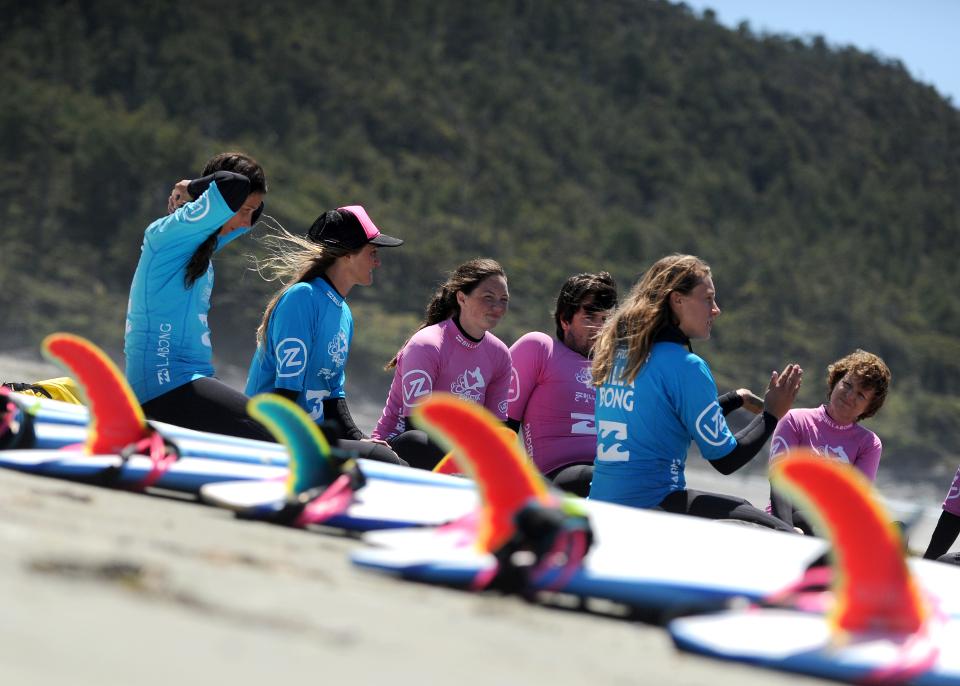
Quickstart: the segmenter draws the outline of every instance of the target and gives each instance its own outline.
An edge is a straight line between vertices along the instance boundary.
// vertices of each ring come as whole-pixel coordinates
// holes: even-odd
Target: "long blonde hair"
[[[311,280],[324,275],[337,259],[353,252],[357,252],[362,248],[352,251],[326,244],[318,243],[291,233],[278,224],[274,228],[275,233],[266,236],[262,239],[269,253],[266,258],[256,261],[256,271],[267,281],[279,281],[284,285],[272,297],[265,309],[261,322],[256,331],[257,344],[262,344],[266,338],[270,317],[282,295],[295,284]]]
[[[690,255],[674,254],[657,261],[631,289],[627,296],[611,316],[607,319],[594,347],[592,373],[595,385],[600,385],[608,380],[613,370],[617,350],[625,345],[627,352],[627,363],[623,377],[630,384],[636,377],[648,357],[656,336],[662,329],[675,322],[669,302],[670,294],[674,292],[688,294],[712,274],[709,265],[698,257]]]

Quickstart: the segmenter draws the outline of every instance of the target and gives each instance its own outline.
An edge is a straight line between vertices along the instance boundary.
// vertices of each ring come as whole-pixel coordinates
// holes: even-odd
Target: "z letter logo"
[[[414,369],[404,374],[401,380],[401,387],[403,395],[403,403],[405,407],[413,407],[421,403],[428,396],[432,394],[432,379],[424,370]]]
[[[776,436],[771,443],[770,455],[772,457],[788,451],[789,447],[788,444],[782,436]]]
[[[306,367],[307,349],[303,341],[296,338],[288,338],[283,340],[276,346],[275,351],[277,362],[277,378],[285,378],[297,376],[303,373]]]
[[[715,446],[722,446],[726,441],[728,432],[722,410],[716,400],[707,406],[696,419],[696,428],[697,432],[704,441],[710,445]]]
[[[194,223],[200,221],[209,213],[210,207],[209,192],[204,192],[198,199],[192,202],[188,203],[182,207],[182,217],[185,222]]]

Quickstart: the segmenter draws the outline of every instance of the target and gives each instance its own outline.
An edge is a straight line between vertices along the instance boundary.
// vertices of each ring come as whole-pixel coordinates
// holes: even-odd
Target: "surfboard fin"
[[[77,382],[81,393],[86,399],[90,414],[89,434],[84,449],[87,454],[117,453],[127,446],[148,437],[151,432],[139,403],[124,376],[105,353],[91,342],[78,336],[64,333],[55,333],[46,337],[41,346],[46,357],[64,367]]]
[[[431,471],[438,473],[452,475],[459,475],[464,473],[456,461],[456,450],[449,450]],[[517,433],[506,426],[498,425],[498,429],[504,432],[504,435],[510,440],[516,441]],[[524,458],[529,461],[529,457],[524,454]]]
[[[498,567],[480,574],[473,587],[483,587],[498,577],[511,591],[531,584],[538,587],[562,585],[576,569],[592,543],[592,535],[586,515],[573,505],[552,495],[541,477],[520,447],[513,432],[507,433],[495,417],[483,408],[448,394],[436,393],[413,411],[418,424],[424,427],[434,440],[448,447],[456,456],[459,465],[476,483],[481,503],[480,511],[468,518],[469,526],[475,526],[477,549],[497,556]],[[518,570],[511,558],[521,550],[533,553],[534,563]]]
[[[268,429],[278,441],[286,447],[289,454],[288,474],[286,486],[287,505],[278,517],[300,526],[320,522],[345,508],[352,499],[352,493],[364,484],[363,476],[353,459],[339,465],[333,458],[330,445],[319,428],[303,410],[290,400],[274,394],[260,394],[248,401],[248,412]],[[329,507],[316,501],[325,497],[329,501],[336,501],[337,505]]]
[[[832,586],[834,601],[829,616],[835,632],[886,631],[907,634],[917,632],[928,619],[930,611],[906,564],[900,531],[871,493],[871,484],[851,466],[825,459],[809,450],[796,450],[775,461],[770,470],[771,480],[791,497],[806,506],[818,531],[830,540],[833,572]]]

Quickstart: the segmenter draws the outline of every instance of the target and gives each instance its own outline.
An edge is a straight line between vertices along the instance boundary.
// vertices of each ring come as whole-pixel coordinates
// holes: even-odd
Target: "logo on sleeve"
[[[405,407],[413,407],[421,403],[432,393],[432,379],[425,371],[418,369],[414,369],[404,374],[401,380],[401,385],[403,396],[403,402]]]
[[[307,390],[305,394],[305,399],[311,410],[309,414],[310,417],[315,423],[323,418],[323,406],[322,401],[330,395],[330,391],[324,390]]]
[[[789,447],[785,439],[781,436],[777,436],[771,441],[770,454],[771,457],[778,455],[787,451]]]
[[[520,391],[520,385],[519,376],[515,368],[511,368],[511,375],[507,398],[508,403],[516,401],[519,397]]]
[[[209,192],[204,192],[200,197],[193,201],[186,204],[181,208],[183,221],[191,223],[195,223],[201,220],[209,213],[210,207]]]
[[[277,362],[277,378],[283,378],[294,377],[304,373],[306,367],[307,353],[306,345],[300,339],[294,338],[288,338],[283,340],[276,346],[275,351]]]
[[[721,409],[718,403],[715,401],[711,403],[701,412],[696,421],[696,430],[700,437],[708,444],[714,446],[719,446],[724,445],[727,441],[727,436],[729,432]]]
[[[954,482],[951,487],[945,499],[946,501],[955,500],[960,498],[960,478],[955,478]],[[958,477],[960,477],[960,470],[958,470]]]

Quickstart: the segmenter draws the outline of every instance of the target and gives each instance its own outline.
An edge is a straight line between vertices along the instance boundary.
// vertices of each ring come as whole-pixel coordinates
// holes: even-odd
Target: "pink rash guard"
[[[596,427],[594,415],[596,392],[590,372],[590,360],[569,348],[555,338],[540,332],[531,332],[521,337],[510,349],[514,370],[514,377],[511,387],[508,411],[509,418],[520,422],[524,447],[542,473],[547,474],[572,463],[592,462],[596,451]]]
[[[955,515],[960,516],[960,469],[959,467],[952,483],[949,491],[943,503],[943,509],[948,512]]]
[[[502,421],[506,419],[508,393],[512,368],[510,353],[506,345],[488,331],[479,342],[468,339],[451,318],[416,332],[399,353],[397,365],[384,410],[372,434],[373,438],[387,440],[407,430],[405,418],[410,415],[412,408],[421,403],[434,392],[447,392],[484,406]]]
[[[845,425],[837,424],[827,413],[825,404],[817,408],[791,409],[779,422],[772,436],[770,451],[771,458],[793,447],[811,448],[820,455],[851,464],[873,482],[876,477],[882,450],[882,443],[875,433],[855,423]]]

